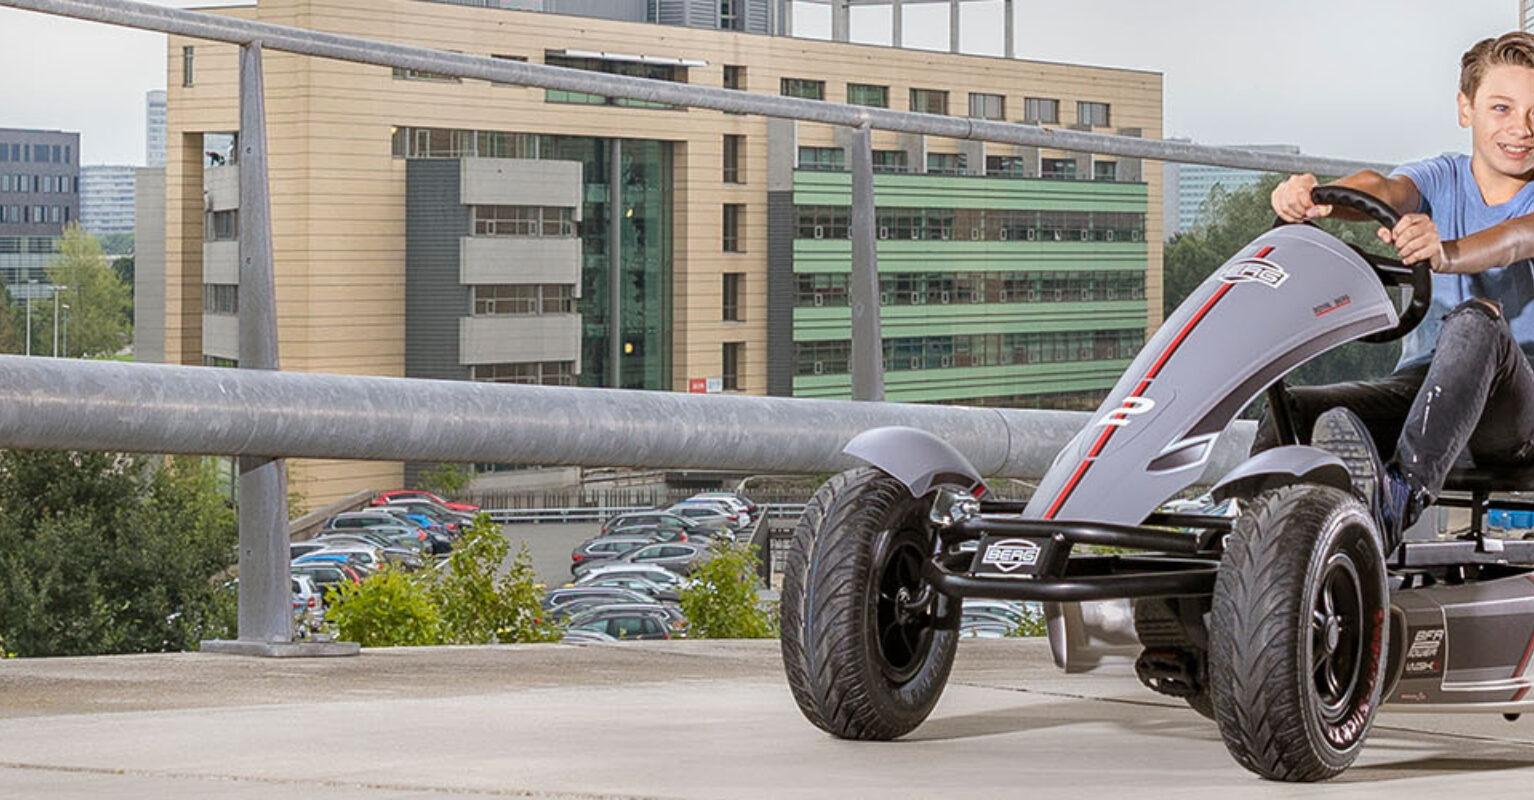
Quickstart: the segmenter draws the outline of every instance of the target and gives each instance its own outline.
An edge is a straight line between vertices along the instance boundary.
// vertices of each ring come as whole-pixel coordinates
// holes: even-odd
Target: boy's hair
[[[1513,31],[1496,38],[1488,38],[1480,41],[1463,54],[1461,62],[1460,91],[1473,102],[1477,90],[1490,67],[1498,65],[1512,65],[1534,69],[1534,35],[1520,31]]]

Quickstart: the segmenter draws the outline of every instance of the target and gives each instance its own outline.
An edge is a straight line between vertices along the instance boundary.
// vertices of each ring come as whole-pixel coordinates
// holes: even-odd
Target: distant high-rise
[[[1520,10],[1519,19],[1520,29],[1524,31],[1534,31],[1534,0],[1520,0]]]
[[[80,224],[89,232],[98,236],[112,234],[130,234],[134,232],[135,209],[135,167],[128,165],[99,165],[80,167]]]
[[[150,167],[164,167],[166,156],[166,114],[167,94],[165,90],[154,90],[146,93],[146,165]]]
[[[1163,175],[1165,183],[1165,225],[1167,238],[1192,229],[1206,222],[1205,206],[1216,186],[1227,193],[1255,184],[1265,176],[1263,172],[1207,165],[1177,164],[1169,162],[1165,165]],[[1299,154],[1300,148],[1292,145],[1236,145],[1245,149],[1268,152]],[[1184,139],[1172,141],[1190,141]]]
[[[46,276],[44,269],[56,252],[65,226],[79,220],[79,134],[74,132],[0,128],[0,281],[17,299],[27,292],[46,291]]]

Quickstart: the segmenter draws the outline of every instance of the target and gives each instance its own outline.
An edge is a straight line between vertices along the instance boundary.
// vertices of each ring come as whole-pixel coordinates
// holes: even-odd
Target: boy
[[[1367,170],[1336,182],[1377,196],[1404,215],[1393,230],[1379,229],[1379,237],[1396,249],[1405,264],[1428,261],[1434,271],[1432,309],[1405,341],[1395,373],[1382,380],[1291,389],[1294,417],[1298,430],[1314,430],[1311,443],[1345,457],[1360,493],[1373,500],[1388,554],[1400,544],[1402,533],[1441,490],[1454,461],[1466,447],[1479,466],[1534,465],[1534,372],[1525,353],[1534,353],[1534,261],[1534,218],[1518,219],[1534,212],[1534,35],[1516,32],[1479,42],[1463,55],[1458,102],[1459,123],[1472,131],[1473,155],[1448,154],[1399,167],[1388,177]],[[1334,209],[1312,203],[1313,175],[1295,175],[1278,186],[1270,196],[1275,213],[1290,223],[1331,215]],[[1278,445],[1275,425],[1265,417],[1252,450],[1256,452]],[[1338,218],[1363,219],[1351,210],[1337,209]],[[1382,465],[1380,450],[1392,457]]]

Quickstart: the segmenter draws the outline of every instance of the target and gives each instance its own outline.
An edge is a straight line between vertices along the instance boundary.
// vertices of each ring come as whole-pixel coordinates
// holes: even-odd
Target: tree
[[[46,268],[48,282],[62,288],[58,303],[62,338],[68,341],[67,351],[61,348],[60,355],[110,356],[119,352],[131,342],[132,297],[130,288],[109,265],[99,242],[76,224],[66,228],[59,255]],[[53,317],[56,303],[50,298],[32,302],[32,346],[34,354],[51,354],[53,350]]]
[[[24,352],[24,341],[21,328],[24,323],[20,319],[14,303],[10,298],[8,293],[0,288],[0,353],[7,354],[20,354]]]
[[[456,499],[467,488],[473,477],[468,468],[464,465],[448,463],[439,463],[421,473],[416,483],[416,488],[431,492],[447,499]]]
[[[770,638],[776,635],[769,613],[758,602],[758,559],[750,544],[719,541],[710,546],[710,558],[695,569],[691,575],[692,581],[680,591],[681,610],[689,622],[689,635],[696,638]]]
[[[1217,185],[1205,205],[1207,223],[1177,236],[1166,245],[1164,261],[1164,313],[1169,314],[1212,273],[1259,235],[1273,226],[1275,216],[1268,201],[1271,191],[1286,176],[1270,175],[1257,184],[1227,193]],[[1320,357],[1297,370],[1291,378],[1293,384],[1311,385],[1383,377],[1391,372],[1399,356],[1399,344],[1351,343]],[[1320,226],[1348,243],[1373,253],[1394,255],[1375,235],[1376,225],[1322,220]]]
[[[234,629],[233,608],[219,588],[236,558],[235,516],[216,488],[216,479],[206,460],[96,453],[0,451],[0,639],[20,656],[58,656],[191,650],[202,639],[228,637]]]

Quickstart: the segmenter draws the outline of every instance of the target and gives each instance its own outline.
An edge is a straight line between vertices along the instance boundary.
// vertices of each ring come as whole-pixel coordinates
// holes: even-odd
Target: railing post
[[[877,262],[876,216],[872,164],[871,129],[865,124],[855,130],[851,149],[852,195],[851,227],[852,259],[850,286],[851,306],[851,352],[852,400],[879,401],[884,400],[883,353],[880,314],[880,289]]]
[[[299,652],[294,647],[286,463],[281,458],[239,457],[238,534],[239,538],[238,639],[234,642],[204,642],[204,651],[260,655],[291,655]],[[279,370],[277,323],[268,172],[261,43],[256,41],[240,47],[240,110],[238,148],[240,209],[238,340],[239,367],[243,369]],[[355,654],[355,646],[328,647],[302,647],[306,655]]]

